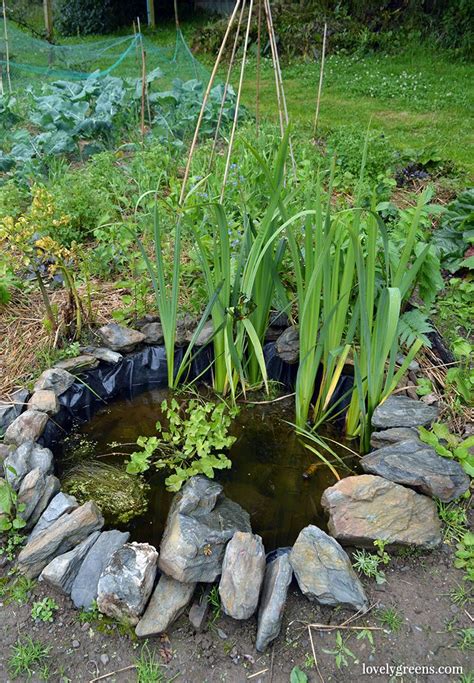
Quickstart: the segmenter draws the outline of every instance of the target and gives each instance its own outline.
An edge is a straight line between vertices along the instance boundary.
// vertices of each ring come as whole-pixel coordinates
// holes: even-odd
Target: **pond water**
[[[292,398],[269,403],[243,405],[230,430],[237,439],[229,453],[233,468],[216,472],[216,478],[223,486],[227,496],[241,505],[250,514],[253,531],[262,537],[267,551],[292,544],[303,527],[312,522],[324,529],[327,523],[319,501],[324,489],[335,483],[336,478],[329,468],[319,463],[316,458],[304,445],[287,422],[294,419]],[[94,442],[94,454],[103,462],[119,464],[128,458],[122,453],[130,453],[138,448],[132,445],[140,435],[149,436],[156,434],[155,425],[161,416],[160,403],[170,395],[167,390],[154,390],[142,394],[132,400],[117,401],[99,410],[91,420],[74,430],[72,438]],[[130,521],[126,527],[131,533],[131,540],[153,543],[158,548],[173,495],[165,489],[164,480],[169,472],[158,472],[151,467],[146,476],[150,486],[148,508],[145,514]],[[332,444],[332,448],[351,465],[346,451]],[[105,455],[112,451],[120,451],[121,455]],[[343,477],[350,472],[339,472]]]

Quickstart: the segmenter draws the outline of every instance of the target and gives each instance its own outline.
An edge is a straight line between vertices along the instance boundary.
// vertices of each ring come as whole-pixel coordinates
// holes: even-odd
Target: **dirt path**
[[[452,549],[444,545],[439,551],[425,555],[407,553],[400,557],[394,557],[386,571],[387,583],[378,587],[373,580],[364,580],[372,610],[354,623],[361,627],[367,625],[384,629],[371,631],[373,646],[368,639],[368,632],[339,630],[352,654],[344,653],[349,665],[338,670],[334,655],[323,651],[335,649],[336,631],[322,634],[313,630],[313,638],[320,676],[313,664],[307,623],[342,624],[352,613],[317,606],[308,602],[292,583],[281,634],[265,655],[255,652],[256,619],[241,624],[223,616],[203,633],[195,633],[185,615],[177,622],[169,636],[151,639],[147,645],[160,663],[164,681],[171,679],[184,683],[229,682],[288,683],[293,667],[297,666],[306,673],[310,682],[330,681],[348,683],[363,681],[421,681],[430,683],[452,681],[466,683],[473,680],[472,636],[472,603],[454,604],[453,593],[462,582],[462,573],[452,567]],[[70,600],[59,598],[39,584],[34,589],[27,605],[19,605],[3,595],[0,604],[0,682],[13,680],[7,667],[17,638],[30,636],[50,648],[45,668],[36,670],[31,681],[47,680],[60,683],[91,681],[98,677],[134,665],[144,643],[135,640],[115,626],[99,621],[81,623],[78,612],[71,608]],[[382,665],[438,667],[462,667],[464,675],[436,673],[398,676],[388,674],[372,675],[364,672],[364,668]],[[53,623],[34,623],[30,615],[32,602],[47,596],[54,597],[60,606]],[[137,681],[136,669],[129,668],[102,680],[112,683]],[[393,609],[400,628],[392,632],[380,621],[389,608]],[[15,680],[28,680],[23,676]]]

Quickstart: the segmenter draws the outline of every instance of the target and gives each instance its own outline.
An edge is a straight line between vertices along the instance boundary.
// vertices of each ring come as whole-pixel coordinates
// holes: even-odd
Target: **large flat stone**
[[[373,432],[371,436],[370,444],[373,449],[377,449],[407,440],[419,440],[418,431],[415,427],[394,427],[381,431]]]
[[[83,541],[71,550],[52,559],[45,567],[40,574],[39,580],[43,581],[60,592],[69,595],[73,584],[83,560],[86,555],[99,536],[101,532],[95,531]]]
[[[17,446],[29,441],[37,441],[43,433],[49,417],[46,413],[33,410],[28,410],[17,417],[9,426],[6,430],[4,437],[5,443]]]
[[[4,432],[9,425],[20,415],[23,410],[28,399],[29,393],[26,389],[20,389],[12,393],[11,398],[8,402],[0,401],[0,431]]]
[[[75,377],[70,373],[63,369],[57,368],[51,368],[44,371],[40,376],[34,386],[34,391],[45,390],[53,390],[57,397],[66,392],[72,385],[75,381]]]
[[[222,573],[219,585],[219,592],[223,611],[229,616],[241,620],[250,618],[257,609],[261,587],[266,566],[264,549],[261,537],[247,532],[236,532],[226,546],[222,568]]]
[[[70,513],[63,515],[47,529],[23,548],[18,557],[18,565],[19,571],[30,578],[36,578],[44,568],[53,558],[70,550],[80,543],[92,533],[100,529],[103,525],[104,521],[99,509],[93,502],[88,502]]]
[[[336,540],[314,525],[309,525],[301,531],[289,555],[289,560],[302,593],[307,597],[323,605],[337,606],[341,605],[358,610],[367,607],[367,599],[361,583],[352,567],[349,557]]]
[[[32,470],[37,468],[41,470],[44,475],[52,474],[53,470],[53,453],[48,449],[40,446],[32,441],[28,441],[18,447],[8,455],[4,462],[4,466],[5,476],[7,480],[16,491],[20,488],[21,483],[26,474]]]
[[[34,392],[28,403],[28,409],[43,412],[49,415],[54,415],[58,413],[60,408],[59,402],[55,392],[51,389],[42,389]]]
[[[121,622],[126,622],[132,625],[136,625],[145,608],[153,588],[157,569],[158,553],[154,547],[146,543],[127,543],[115,551],[101,575],[98,584],[97,606],[101,612]]]
[[[97,589],[100,576],[110,560],[115,551],[128,541],[130,533],[114,530],[102,532],[85,557],[74,581],[71,591],[71,598],[74,604],[78,608],[89,609],[92,605],[93,601],[97,599]]]
[[[470,481],[463,468],[457,461],[441,457],[430,447],[418,440],[409,440],[400,442],[369,453],[361,459],[361,465],[365,472],[383,477],[390,481],[408,486],[429,496],[438,498],[444,502],[449,502],[461,496],[468,490]]]
[[[81,355],[74,357],[61,360],[56,363],[54,367],[70,372],[71,374],[75,374],[97,367],[99,363],[98,359],[94,355],[82,354]]]
[[[35,468],[28,473],[24,478],[21,484],[18,495],[18,503],[26,508],[19,514],[26,522],[25,530],[29,530],[35,525],[39,518],[46,508],[50,500],[60,489],[60,484],[58,479],[53,475],[44,475],[40,468]]]
[[[84,353],[95,357],[100,361],[111,364],[115,364],[121,361],[123,358],[122,354],[105,347],[86,347],[82,349]]]
[[[191,600],[196,586],[196,583],[185,583],[179,582],[170,577],[162,574],[154,591],[147,608],[143,616],[138,623],[135,630],[137,636],[141,637],[145,637],[165,632],[184,611]]]
[[[75,497],[59,491],[52,499],[38,520],[31,533],[28,540],[32,540],[49,527],[63,515],[70,512],[78,507],[78,503]]]
[[[161,324],[158,322],[150,322],[142,326],[141,331],[145,336],[144,341],[147,344],[154,345],[158,345],[163,344],[164,340],[163,330]]]
[[[434,406],[430,406],[421,401],[415,400],[405,396],[389,396],[382,404],[377,407],[372,416],[372,427],[376,429],[387,429],[397,427],[413,427],[429,425],[436,420],[439,410]]]
[[[99,328],[98,332],[103,341],[106,346],[114,351],[124,353],[133,351],[137,345],[144,342],[145,336],[143,333],[138,331],[116,323],[110,323]]]
[[[258,616],[258,626],[256,644],[256,648],[259,652],[263,652],[266,648],[280,633],[284,610],[286,602],[288,589],[292,578],[292,569],[289,559],[288,552],[269,562],[266,568],[264,578]]]
[[[176,495],[171,506],[160,547],[159,568],[169,576],[185,583],[212,582],[220,576],[225,547],[236,531],[251,531],[249,515],[239,505],[228,499],[222,493],[223,489],[221,485],[203,476],[199,475],[188,480],[181,491]]]
[[[360,546],[373,548],[373,541],[380,539],[392,546],[402,545],[431,549],[441,544],[441,528],[435,503],[430,499],[398,484],[391,482],[380,477],[366,474],[344,478],[324,491],[321,502],[329,514],[329,532],[343,544]]]

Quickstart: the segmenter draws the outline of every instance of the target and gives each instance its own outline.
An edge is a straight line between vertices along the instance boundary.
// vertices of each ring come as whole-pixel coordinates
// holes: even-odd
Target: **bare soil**
[[[357,639],[360,630],[339,629],[354,657],[347,656],[349,666],[337,669],[334,655],[324,651],[335,649],[336,631],[323,633],[312,629],[314,647],[319,671],[313,666],[308,624],[341,624],[354,613],[345,610],[325,608],[309,602],[293,583],[290,590],[281,634],[264,655],[255,651],[256,618],[240,623],[224,616],[200,633],[195,632],[184,614],[166,636],[149,639],[148,646],[160,662],[165,682],[171,679],[182,683],[229,682],[279,683],[289,681],[292,668],[297,666],[306,673],[310,682],[421,681],[429,683],[452,681],[463,683],[473,680],[474,661],[467,642],[461,647],[465,630],[473,627],[472,604],[456,605],[451,594],[462,582],[463,573],[453,567],[453,549],[445,544],[437,551],[424,555],[408,551],[393,558],[386,570],[387,582],[379,587],[372,579],[363,579],[371,606],[370,612],[351,623],[358,627],[370,626],[382,630],[372,630],[374,646],[364,637]],[[81,624],[78,611],[73,608],[69,599],[54,594],[41,584],[37,584],[27,605],[18,605],[4,597],[0,603],[0,682],[12,681],[8,666],[13,646],[18,639],[30,636],[50,648],[48,662],[49,680],[58,683],[91,681],[116,671],[100,681],[121,683],[138,681],[135,664],[143,644],[117,625],[99,621]],[[462,667],[464,678],[460,673],[448,675],[440,673],[393,675],[373,675],[364,673],[364,667],[387,665],[391,666]],[[54,598],[60,606],[52,623],[34,622],[31,617],[31,603],[48,595]],[[400,630],[392,632],[380,622],[383,611],[391,606],[401,618]],[[36,671],[31,681],[45,680]]]

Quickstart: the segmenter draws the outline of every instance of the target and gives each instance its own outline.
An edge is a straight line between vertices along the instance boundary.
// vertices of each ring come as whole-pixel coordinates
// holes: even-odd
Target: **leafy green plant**
[[[459,194],[457,198],[449,204],[442,218],[440,226],[433,232],[432,241],[440,254],[443,267],[453,273],[457,272],[463,265],[468,245],[474,243],[474,188],[470,188]]]
[[[31,616],[33,620],[45,622],[53,622],[54,618],[54,612],[59,609],[59,607],[53,598],[47,597],[33,603],[31,611]]]
[[[377,554],[369,553],[365,550],[357,550],[354,554],[355,561],[353,565],[355,569],[370,578],[375,578],[377,584],[382,584],[386,582],[385,573],[380,569],[380,565],[387,565],[390,561],[390,556],[385,550],[385,543],[381,540],[377,540],[373,542],[377,549]]]
[[[231,461],[223,454],[235,441],[235,437],[227,435],[230,425],[237,412],[237,408],[229,408],[222,402],[218,404],[192,399],[185,405],[181,405],[173,397],[170,402],[163,400],[161,408],[167,423],[166,428],[158,421],[155,426],[160,436],[146,437],[139,437],[137,444],[143,450],[132,453],[126,471],[132,474],[142,473],[147,470],[152,462],[157,469],[170,469],[175,472],[166,478],[167,488],[172,491],[178,491],[187,479],[197,474],[204,474],[213,479],[215,469],[222,469],[231,467]]]
[[[26,604],[28,602],[32,592],[36,585],[36,581],[23,576],[19,576],[8,586],[7,601],[12,601],[22,605]]]
[[[8,665],[10,673],[13,677],[24,676],[29,680],[32,678],[36,671],[46,663],[51,648],[44,646],[40,641],[35,641],[28,636],[22,639],[18,639],[16,643],[11,646],[12,652]]]
[[[456,546],[455,558],[454,565],[456,568],[464,570],[466,573],[465,579],[469,581],[474,581],[474,535],[471,531],[466,531],[459,541]]]
[[[453,542],[459,542],[463,535],[464,535],[467,524],[467,516],[465,508],[455,501],[450,503],[444,503],[438,500],[437,502],[438,515],[445,526],[444,531],[444,536],[445,540],[448,544]]]
[[[222,606],[219,593],[218,586],[213,586],[210,591],[207,599],[212,612],[211,623],[213,625],[220,619],[222,612]]]
[[[432,447],[440,455],[444,457],[457,460],[462,466],[466,472],[470,477],[474,477],[474,455],[469,451],[474,445],[474,436],[463,439],[450,432],[446,424],[440,423],[434,423],[429,430],[423,427],[418,428],[420,439]]]
[[[26,523],[21,515],[26,506],[22,503],[18,503],[18,494],[7,480],[0,478],[0,532],[8,532],[22,529]],[[14,541],[10,544],[10,548],[0,548],[0,554],[6,552],[9,559],[15,546],[21,544]],[[16,474],[14,468],[10,467],[11,473]]]
[[[353,661],[357,661],[356,655],[348,648],[346,644],[340,631],[336,631],[335,645],[334,649],[331,650],[323,648],[323,651],[334,656],[335,662],[338,669],[349,666],[349,659],[352,659]]]
[[[305,672],[304,672],[298,667],[294,667],[291,672],[290,675],[290,683],[307,683],[308,681],[308,677]]]

